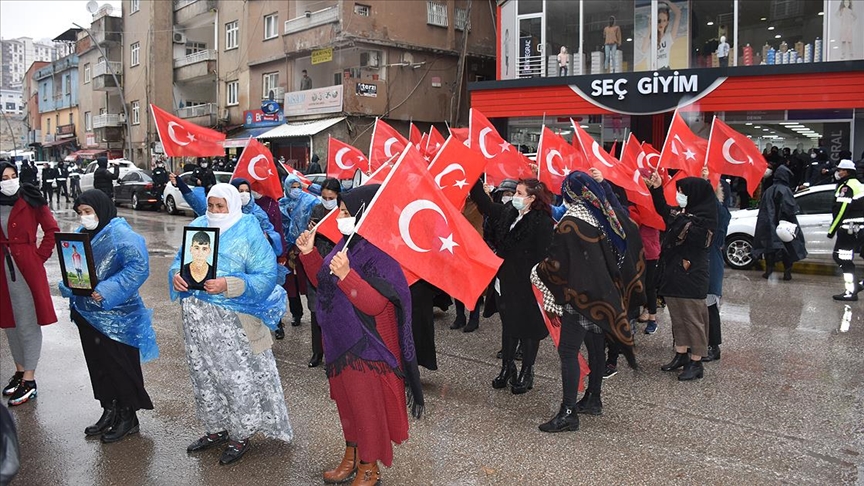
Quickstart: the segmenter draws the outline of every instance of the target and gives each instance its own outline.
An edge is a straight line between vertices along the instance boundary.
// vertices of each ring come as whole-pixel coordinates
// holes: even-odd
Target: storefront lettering
[[[664,93],[689,93],[698,92],[699,88],[698,75],[694,74],[688,76],[680,75],[676,70],[672,76],[662,76],[656,72],[651,76],[643,77],[636,82],[638,91],[641,95],[648,95]],[[624,100],[629,91],[625,88],[629,80],[622,78],[617,79],[598,79],[591,82],[591,97],[616,95],[619,100]]]

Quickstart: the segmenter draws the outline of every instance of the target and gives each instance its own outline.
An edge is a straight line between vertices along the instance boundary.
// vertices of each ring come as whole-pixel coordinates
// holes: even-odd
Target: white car
[[[188,205],[179,189],[169,182],[166,186],[163,192],[163,202],[169,214],[178,214],[183,211],[193,212],[192,208]],[[218,183],[229,183],[232,176],[232,172],[213,171]],[[193,172],[185,172],[179,176],[186,184],[191,186],[190,180],[192,176]]]
[[[800,228],[804,235],[809,260],[832,264],[832,254],[835,240],[827,238],[827,234],[832,220],[832,208],[836,183],[810,187],[797,192],[794,196],[799,207],[797,217]],[[734,269],[746,269],[755,264],[752,252],[758,209],[746,209],[732,212],[726,239],[724,255],[727,264]]]
[[[80,187],[82,192],[93,189],[94,178],[94,174],[98,166],[97,161],[92,161],[86,168],[80,178]],[[108,169],[113,172],[112,165],[116,164],[120,166],[119,175],[118,179],[113,181],[115,186],[117,185],[117,181],[129,172],[133,170],[137,170],[137,168],[131,161],[124,159],[110,159]]]

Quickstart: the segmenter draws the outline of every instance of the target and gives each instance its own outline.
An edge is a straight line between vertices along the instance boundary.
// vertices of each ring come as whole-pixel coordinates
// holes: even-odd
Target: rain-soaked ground
[[[840,277],[796,275],[791,282],[761,279],[758,271],[727,271],[724,287],[722,360],[707,364],[704,380],[682,383],[658,368],[672,356],[668,315],[660,313],[658,334],[636,337],[641,371],[624,370],[603,383],[603,416],[582,418],[580,431],[546,435],[536,428],[556,412],[561,398],[559,362],[550,340],[542,342],[534,390],[519,396],[489,386],[500,365],[494,358],[500,342],[500,321],[487,319],[473,335],[449,330],[454,311],[436,313],[439,371],[421,371],[428,411],[422,420],[411,419],[410,440],[395,449],[394,467],[382,470],[384,485],[722,484],[864,484],[864,301],[846,306],[829,298],[840,290]],[[273,346],[295,435],[290,445],[256,436],[248,453],[237,465],[218,466],[218,449],[188,456],[184,447],[204,432],[197,421],[180,329],[180,305],[168,301],[166,273],[188,217],[119,210],[148,241],[152,274],[142,290],[144,300],[152,308],[161,357],[143,366],[145,381],[156,409],[139,413],[141,433],[110,446],[85,438],[82,430],[101,414],[92,393],[77,331],[68,318],[67,303],[54,293],[60,323],[44,328],[44,348],[37,376],[40,396],[36,401],[12,409],[21,439],[22,467],[14,485],[322,485],[321,471],[339,462],[345,445],[323,370],[306,367],[311,350],[308,310],[300,327],[286,329],[286,338]],[[0,378],[5,383],[13,369],[4,333],[0,347]],[[72,211],[59,211],[58,218],[64,231],[74,227]],[[60,275],[55,256],[47,263],[53,288]]]

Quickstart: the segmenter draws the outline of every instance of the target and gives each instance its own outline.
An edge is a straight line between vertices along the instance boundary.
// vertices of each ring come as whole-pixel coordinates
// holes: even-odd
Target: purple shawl
[[[385,371],[389,369],[405,379],[408,390],[408,405],[413,415],[418,418],[422,415],[424,403],[417,365],[411,325],[411,297],[408,285],[400,265],[391,257],[370,243],[355,236],[348,250],[352,270],[395,305],[401,353],[401,361],[388,349],[377,331],[374,316],[369,316],[356,309],[337,285],[338,278],[330,274],[329,266],[333,256],[344,247],[344,239],[326,256],[318,273],[318,294],[316,310],[322,332],[328,377],[336,376],[347,367]]]
[[[277,255],[277,257],[283,256],[290,249],[287,245],[282,229],[282,216],[278,202],[266,195],[263,195],[254,201],[262,208],[267,215],[270,222],[280,236],[282,241],[283,255]]]

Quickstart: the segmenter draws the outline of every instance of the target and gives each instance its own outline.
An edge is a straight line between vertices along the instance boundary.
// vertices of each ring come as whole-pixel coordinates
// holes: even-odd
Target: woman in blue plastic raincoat
[[[274,251],[274,257],[283,254],[282,238],[278,230],[273,227],[266,212],[256,203],[252,197],[250,182],[243,178],[233,178],[230,183],[237,188],[240,194],[242,212],[245,214],[250,214],[256,217],[262,230],[266,236]]]
[[[158,348],[151,323],[152,311],[144,306],[138,290],[149,276],[149,258],[144,238],[134,232],[125,219],[117,217],[114,202],[101,190],[88,190],[78,197],[73,207],[80,216],[82,227],[77,231],[89,234],[97,282],[94,292],[88,296],[76,296],[61,282],[59,286],[62,295],[70,299],[71,318],[78,328],[95,398],[101,402],[103,413],[99,420],[85,429],[86,436],[100,436],[103,443],[115,442],[130,434],[138,432],[139,426],[136,411],[141,409],[152,410],[153,405],[144,385],[141,364],[158,357]]]
[[[250,437],[257,432],[289,443],[293,436],[280,380],[271,348],[270,329],[274,329],[285,311],[285,292],[278,284],[276,258],[255,217],[242,214],[240,195],[234,185],[215,184],[208,194],[208,209],[207,214],[194,220],[190,226],[220,228],[216,278],[205,281],[203,290],[190,290],[179,272],[182,248],[169,271],[169,287],[172,300],[181,299],[186,352],[199,420],[204,424],[207,433],[186,448],[189,453],[229,442],[220,459],[220,464],[229,464],[239,459],[248,450]]]

